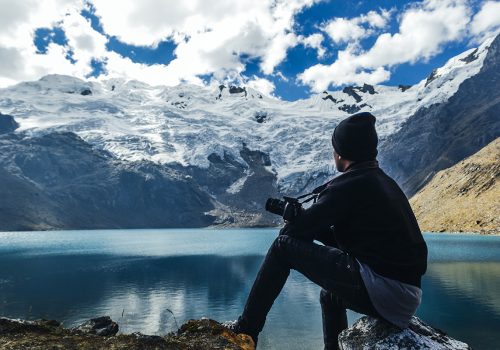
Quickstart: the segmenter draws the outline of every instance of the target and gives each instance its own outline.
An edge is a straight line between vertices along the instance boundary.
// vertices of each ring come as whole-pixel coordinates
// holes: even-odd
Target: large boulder
[[[119,328],[118,324],[112,320],[109,316],[104,316],[91,319],[74,328],[75,331],[77,331],[88,334],[93,334],[101,336],[113,336],[118,332]]]
[[[459,350],[473,349],[468,345],[460,341],[453,339],[440,330],[434,328],[426,324],[417,317],[413,317],[408,328],[403,330],[380,319],[365,316],[360,319],[352,326],[339,334],[339,349],[346,350],[375,349],[395,349],[418,350],[427,349],[440,350],[453,349]]]

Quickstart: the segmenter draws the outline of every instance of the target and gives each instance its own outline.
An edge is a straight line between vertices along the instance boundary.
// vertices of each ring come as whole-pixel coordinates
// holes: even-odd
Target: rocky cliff
[[[125,228],[204,227],[211,225],[228,226],[252,226],[273,225],[277,217],[262,211],[267,196],[277,195],[274,175],[266,169],[269,160],[264,153],[244,147],[240,154],[246,164],[237,163],[229,154],[222,158],[213,153],[209,158],[209,167],[205,169],[177,164],[160,164],[150,161],[130,161],[119,159],[110,153],[91,145],[72,132],[56,132],[38,136],[8,132],[0,136],[0,230],[98,229]],[[233,184],[234,180],[243,177],[245,181]],[[225,189],[235,187],[234,193]]]
[[[420,190],[410,201],[422,230],[427,231],[478,232],[500,234],[500,186],[498,182],[500,175],[500,138],[498,138],[478,152],[447,169],[438,172],[425,187]]]
[[[400,130],[383,141],[379,149],[381,164],[388,172],[402,187],[409,197],[414,194],[421,188],[439,171],[447,168],[478,151],[500,135],[500,119],[498,115],[500,108],[500,47],[500,35],[490,45],[488,52],[480,72],[461,83],[456,93],[447,101],[420,109],[403,124]]]
[[[0,183],[0,220],[3,230],[39,230],[59,228],[114,228],[127,227],[131,228],[152,227],[197,227],[210,225],[214,221],[214,217],[205,213],[215,208],[211,197],[182,173],[151,162],[127,162],[116,159],[107,152],[94,148],[73,133],[63,132],[50,134],[39,137],[27,137],[21,134],[10,134],[0,135]]]

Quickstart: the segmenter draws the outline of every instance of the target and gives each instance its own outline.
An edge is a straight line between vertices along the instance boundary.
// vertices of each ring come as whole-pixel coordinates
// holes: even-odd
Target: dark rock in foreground
[[[245,335],[238,335],[221,326],[218,322],[209,319],[191,320],[184,324],[175,334],[171,333],[165,336],[152,336],[139,333],[115,335],[119,326],[108,317],[100,317],[88,321],[81,325],[72,329],[63,328],[59,322],[51,320],[45,320],[29,321],[0,318],[0,348],[6,350],[22,350],[26,349],[35,350],[55,349],[78,350],[120,349],[155,350],[159,349],[176,350],[215,349],[240,350],[255,350],[254,344],[250,337]]]
[[[167,342],[179,345],[178,349],[225,349],[255,350],[254,343],[250,336],[243,334],[236,334],[224,327],[219,323],[210,319],[203,319],[199,320],[191,320],[181,326],[176,335],[171,335],[167,336]]]
[[[75,328],[73,330],[88,334],[93,334],[101,336],[112,336],[117,334],[119,327],[117,323],[111,320],[110,316],[104,316],[96,318],[89,320]]]
[[[366,316],[360,319],[351,327],[343,331],[339,336],[339,345],[342,350],[375,349],[404,349],[409,350],[432,349],[438,350],[453,349],[471,349],[471,347],[465,343],[461,342],[450,337],[440,330],[431,327],[416,317],[412,319],[409,328],[402,330],[381,320]]]

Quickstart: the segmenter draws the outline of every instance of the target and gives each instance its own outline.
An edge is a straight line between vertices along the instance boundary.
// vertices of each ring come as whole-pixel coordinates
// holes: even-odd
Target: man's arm
[[[315,234],[315,240],[316,240],[320,242],[326,246],[329,246],[338,248],[337,242],[336,242],[333,230],[332,228],[328,228],[320,231]]]
[[[294,237],[314,240],[316,239],[322,241],[326,239],[325,234],[325,229],[329,228],[336,222],[347,215],[349,204],[349,197],[345,195],[345,191],[339,186],[333,184],[324,190],[318,198],[318,201],[308,208],[303,210],[293,221],[286,224],[280,232],[280,234],[285,234]],[[317,237],[318,233],[323,237]]]

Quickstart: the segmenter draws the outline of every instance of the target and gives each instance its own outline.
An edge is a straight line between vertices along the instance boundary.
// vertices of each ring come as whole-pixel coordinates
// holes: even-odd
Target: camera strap
[[[313,192],[303,195],[297,197],[297,199],[306,198],[304,197],[312,196],[306,199],[299,203],[303,204],[312,201],[310,200],[314,200],[313,204],[314,203],[315,203],[317,198],[319,194],[320,193],[315,193]]]
[[[309,193],[296,197],[297,200],[310,196],[312,196],[311,197],[304,200],[305,201],[299,202],[302,204],[309,202],[312,200],[314,200],[313,204],[314,203],[316,203],[317,198],[322,191],[326,188],[329,183],[329,182],[326,183],[316,188],[310,193]]]

